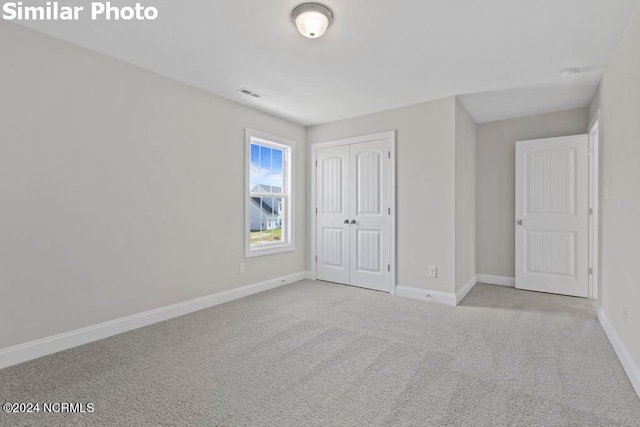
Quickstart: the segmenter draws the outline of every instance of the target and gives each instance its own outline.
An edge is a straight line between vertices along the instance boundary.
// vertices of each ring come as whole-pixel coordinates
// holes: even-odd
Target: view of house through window
[[[289,242],[287,218],[288,214],[287,208],[290,201],[290,196],[288,186],[289,173],[287,161],[291,147],[253,136],[248,139],[249,159],[249,204],[248,208],[249,246],[250,250],[287,245]]]
[[[283,187],[283,150],[251,142],[251,178],[250,182],[251,192],[250,219],[250,241],[251,245],[267,244],[282,241]]]

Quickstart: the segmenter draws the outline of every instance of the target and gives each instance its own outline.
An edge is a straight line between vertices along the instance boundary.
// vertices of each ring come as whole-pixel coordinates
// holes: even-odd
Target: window
[[[294,249],[292,230],[292,208],[293,204],[292,195],[292,169],[290,160],[293,158],[294,142],[248,129],[245,133],[246,153],[246,198],[246,206],[245,257],[252,257],[290,251]]]

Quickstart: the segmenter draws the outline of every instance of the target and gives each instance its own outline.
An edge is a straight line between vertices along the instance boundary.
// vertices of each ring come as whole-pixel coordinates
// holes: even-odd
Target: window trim
[[[245,128],[245,158],[244,162],[245,176],[244,190],[245,200],[244,242],[245,250],[245,258],[249,258],[293,251],[295,250],[294,222],[295,174],[295,143],[296,142],[251,129]],[[287,201],[283,215],[283,230],[286,240],[282,242],[251,247],[250,241],[251,209],[250,199],[251,195],[250,183],[251,169],[251,142],[284,150],[283,151],[283,194]]]

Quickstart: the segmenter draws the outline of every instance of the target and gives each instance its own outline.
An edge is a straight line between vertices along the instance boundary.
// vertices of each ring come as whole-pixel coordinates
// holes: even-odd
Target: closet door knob
[[[350,224],[356,224],[356,220],[354,219],[353,218],[350,222]]]
[[[348,224],[349,223],[349,219],[345,219],[343,222],[344,224]]]

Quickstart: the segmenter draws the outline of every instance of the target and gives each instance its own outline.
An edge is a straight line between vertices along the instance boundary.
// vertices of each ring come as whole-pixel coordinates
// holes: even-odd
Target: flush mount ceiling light
[[[298,6],[292,11],[291,18],[294,23],[301,34],[308,38],[317,38],[323,35],[331,24],[333,19],[333,13],[326,7],[316,3],[305,3]]]
[[[562,70],[560,73],[561,77],[565,79],[572,79],[580,75],[582,70],[579,68],[567,68],[569,69]]]

